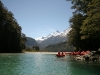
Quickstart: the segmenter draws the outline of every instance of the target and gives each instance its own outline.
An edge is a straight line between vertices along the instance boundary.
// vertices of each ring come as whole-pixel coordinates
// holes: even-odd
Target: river
[[[84,61],[79,61],[73,60],[73,57],[69,56],[67,56],[63,58],[57,58],[55,55],[55,53],[16,53],[18,54],[14,53],[16,54],[8,53],[8,54],[6,53],[2,53],[4,54],[0,54],[0,75],[100,75],[100,63],[98,62],[94,62],[90,61],[92,62],[88,61],[90,62]]]

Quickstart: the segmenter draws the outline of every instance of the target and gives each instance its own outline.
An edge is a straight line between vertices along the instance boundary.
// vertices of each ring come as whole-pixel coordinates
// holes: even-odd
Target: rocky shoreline
[[[100,61],[100,50],[96,51],[92,51],[89,53],[85,55],[77,55],[75,56],[75,60],[79,60],[92,61]]]

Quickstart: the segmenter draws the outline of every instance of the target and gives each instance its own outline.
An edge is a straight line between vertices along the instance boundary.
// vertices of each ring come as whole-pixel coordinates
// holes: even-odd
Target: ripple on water
[[[100,65],[96,63],[95,62],[95,66],[93,62],[89,63],[90,62],[85,62],[72,60],[72,57],[68,56],[67,56],[63,58],[59,58],[55,57],[55,54],[50,54],[52,53],[46,54],[48,53],[44,54],[46,53],[22,53],[18,54],[0,54],[0,75],[99,75],[100,73]]]

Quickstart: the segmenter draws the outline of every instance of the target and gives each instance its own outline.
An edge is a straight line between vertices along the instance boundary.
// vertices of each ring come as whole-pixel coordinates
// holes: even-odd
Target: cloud
[[[54,28],[48,28],[48,30],[52,33],[56,31]]]

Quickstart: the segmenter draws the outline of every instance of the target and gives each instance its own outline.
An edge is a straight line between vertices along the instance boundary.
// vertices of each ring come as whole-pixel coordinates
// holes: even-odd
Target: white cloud
[[[52,33],[56,31],[56,30],[52,28],[48,28],[48,30]]]

